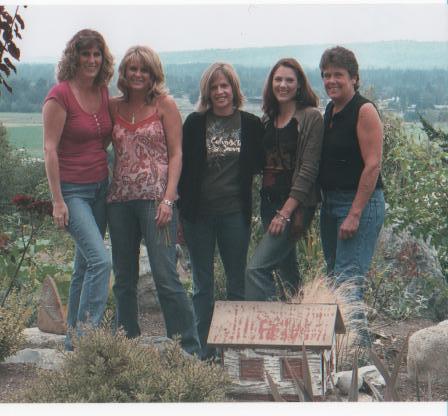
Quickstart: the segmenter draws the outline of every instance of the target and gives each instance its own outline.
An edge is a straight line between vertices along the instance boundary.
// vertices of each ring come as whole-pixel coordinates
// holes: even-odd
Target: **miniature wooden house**
[[[302,346],[304,346],[310,371],[313,395],[316,399],[325,395],[330,376],[334,373],[336,357],[336,333],[345,333],[345,328],[338,306],[334,304],[291,304],[280,302],[253,302],[220,301],[216,302],[207,344],[222,349],[222,364],[234,383],[227,393],[231,397],[246,400],[271,400],[272,394],[265,374],[268,373],[276,385],[280,394],[287,400],[298,400],[297,395],[289,369],[302,378]],[[284,364],[287,358],[289,366]]]

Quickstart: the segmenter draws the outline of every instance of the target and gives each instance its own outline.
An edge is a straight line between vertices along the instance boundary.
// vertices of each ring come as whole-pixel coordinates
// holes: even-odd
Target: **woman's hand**
[[[269,226],[268,231],[271,235],[276,236],[280,235],[284,230],[285,229],[288,222],[290,222],[290,219],[282,214],[279,210],[272,220]]]
[[[173,212],[173,206],[171,206],[167,203],[163,201],[161,201],[158,205],[157,211],[155,219],[156,221],[156,225],[160,228],[164,227],[165,226],[172,220]]]
[[[60,201],[62,202],[54,202],[53,205],[53,216],[54,222],[57,227],[61,229],[64,229],[67,225],[68,227],[69,218],[69,214],[68,209],[64,201]]]
[[[349,213],[341,225],[339,229],[338,238],[342,240],[350,239],[351,238],[355,235],[358,230],[360,221],[358,216],[354,214]]]

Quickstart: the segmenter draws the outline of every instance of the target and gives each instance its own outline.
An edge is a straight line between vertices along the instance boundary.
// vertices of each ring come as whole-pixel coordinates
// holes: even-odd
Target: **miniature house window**
[[[287,358],[283,357],[280,359],[281,363],[281,376],[283,380],[292,380],[292,376],[286,364],[286,360],[288,360],[289,367],[291,368],[295,376],[296,376],[303,379],[302,363],[302,359],[296,358]]]
[[[264,381],[264,360],[261,358],[246,358],[240,357],[240,379],[243,380]]]

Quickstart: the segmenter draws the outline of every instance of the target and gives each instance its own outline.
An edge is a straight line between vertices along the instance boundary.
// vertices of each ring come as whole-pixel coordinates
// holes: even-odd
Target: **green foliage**
[[[388,116],[385,121],[385,135],[383,165],[383,173],[387,206],[387,212],[386,221],[396,229],[405,229],[415,236],[430,242],[438,251],[438,255],[444,274],[448,277],[448,200],[447,196],[448,182],[448,166],[443,160],[444,153],[438,144],[427,140],[417,142],[406,134],[402,124],[398,119]]]
[[[24,340],[23,329],[25,328],[25,324],[30,314],[30,309],[26,304],[25,298],[22,293],[20,295],[16,292],[10,293],[10,295],[4,305],[0,307],[0,362],[4,361],[9,356],[17,352]]]
[[[0,123],[0,164],[2,171],[0,177],[0,189],[2,190],[0,194],[0,213],[11,212],[11,201],[15,194],[25,194],[34,195],[35,189],[45,178],[45,171],[43,162],[32,159],[27,156],[26,152],[20,152],[12,147],[8,140],[6,128]]]
[[[177,342],[170,345],[161,353],[157,348],[140,346],[136,339],[127,339],[122,332],[112,335],[109,331],[102,329],[88,330],[86,335],[74,341],[75,352],[66,354],[63,368],[59,371],[43,373],[23,396],[21,401],[30,402],[187,402],[223,401],[225,396],[225,388],[229,382],[227,377],[220,367],[202,362],[194,358],[185,355]]]

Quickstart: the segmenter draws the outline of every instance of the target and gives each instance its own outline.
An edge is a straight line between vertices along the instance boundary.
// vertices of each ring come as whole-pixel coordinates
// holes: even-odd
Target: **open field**
[[[25,149],[31,157],[43,158],[43,149],[42,151],[43,136],[42,117],[40,113],[0,113],[0,121],[7,129],[9,141],[16,147]],[[194,105],[189,102],[188,98],[184,97],[175,99],[184,121],[188,114],[194,111]],[[244,109],[257,115],[261,115],[260,104],[246,103]]]

